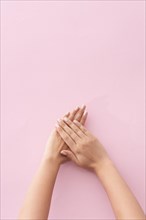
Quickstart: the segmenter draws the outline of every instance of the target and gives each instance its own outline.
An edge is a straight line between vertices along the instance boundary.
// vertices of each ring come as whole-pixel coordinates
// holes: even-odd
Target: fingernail
[[[68,154],[64,151],[61,151],[60,153],[66,156]]]
[[[78,106],[74,109],[77,110],[79,109],[79,106]]]
[[[82,110],[86,108],[85,104],[84,106],[83,104],[81,107]]]
[[[61,119],[57,119],[57,122],[60,123],[61,121]]]
[[[59,126],[56,122],[55,127],[57,127],[58,129]]]
[[[84,116],[88,114],[88,112],[86,110],[84,113]]]
[[[63,118],[64,121],[68,121],[68,118],[66,117]]]
[[[77,123],[78,121],[77,120],[73,120],[73,122]]]

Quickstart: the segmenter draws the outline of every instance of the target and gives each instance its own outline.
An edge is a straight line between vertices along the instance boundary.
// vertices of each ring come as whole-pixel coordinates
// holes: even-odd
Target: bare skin
[[[61,164],[71,159],[73,161],[78,165],[84,168],[92,170],[97,176],[101,182],[108,196],[114,211],[116,219],[125,220],[141,220],[145,219],[144,213],[136,199],[131,191],[119,173],[117,169],[104,148],[97,138],[93,135],[83,126],[86,120],[87,116],[87,112],[85,112],[85,106],[82,108],[78,108],[74,110],[70,113],[66,114],[64,118],[59,121],[56,127],[52,132],[47,142],[45,151],[41,162],[39,168],[36,173],[31,184],[27,193],[22,207],[20,211],[18,219],[29,220],[47,220],[49,213],[52,194],[56,178]]]
[[[107,194],[112,206],[116,219],[123,220],[145,220],[145,215],[143,211],[135,197],[124,180],[119,173],[116,167],[110,158],[103,146],[96,137],[89,132],[82,124],[75,120],[72,123],[72,121],[65,117],[57,122],[56,128],[58,132],[64,141],[68,145],[70,149],[62,150],[61,153],[73,161],[78,165],[84,168],[93,170],[101,182]]]
[[[27,193],[22,207],[20,211],[18,219],[29,220],[47,220],[49,212],[52,195],[53,190],[57,174],[62,163],[67,162],[68,158],[60,154],[60,151],[63,150],[68,149],[68,147],[57,131],[54,129],[51,134],[47,142],[45,151],[41,162],[39,168],[36,173],[31,184]],[[81,107],[83,108],[77,108],[70,113],[66,114],[66,118],[67,117],[71,120],[75,119],[79,121],[83,124],[84,124],[86,120],[87,114],[85,111],[85,106]]]

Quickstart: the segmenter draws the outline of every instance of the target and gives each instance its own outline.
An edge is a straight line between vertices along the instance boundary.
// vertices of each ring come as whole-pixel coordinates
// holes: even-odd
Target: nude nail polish
[[[84,105],[82,105],[81,108],[83,110],[87,107]]]
[[[63,120],[66,121],[69,119],[66,117],[64,117]]]
[[[79,107],[78,105],[75,109],[75,111],[79,109]]]

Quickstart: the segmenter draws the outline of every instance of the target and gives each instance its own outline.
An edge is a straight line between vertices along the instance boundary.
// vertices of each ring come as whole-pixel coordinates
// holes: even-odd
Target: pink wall
[[[2,214],[1,219],[15,219],[29,184],[42,156],[47,138],[57,118],[61,117],[65,112],[80,104],[87,104],[89,114],[87,126],[102,141],[143,208],[145,203],[144,168],[144,43],[144,1],[16,1],[1,1],[2,13],[2,77],[2,176]],[[107,197],[97,178],[87,171],[76,167],[71,162],[62,166],[58,176],[53,197],[50,216],[53,219],[115,219]]]

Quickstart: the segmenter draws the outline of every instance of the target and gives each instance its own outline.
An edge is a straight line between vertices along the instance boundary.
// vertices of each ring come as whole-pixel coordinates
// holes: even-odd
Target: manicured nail
[[[81,108],[83,110],[87,107],[84,105],[82,105]]]
[[[84,113],[84,115],[85,117],[88,113],[86,110]]]
[[[59,126],[56,122],[55,127],[57,127],[58,129]]]
[[[66,117],[63,118],[64,121],[68,121],[68,118]]]
[[[77,120],[73,120],[74,123],[78,123],[78,121]]]
[[[79,107],[78,105],[75,109],[75,111],[79,109]]]
[[[64,151],[61,151],[60,153],[66,156],[68,154]]]
[[[60,123],[61,121],[61,119],[57,119],[57,122]]]

